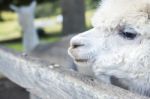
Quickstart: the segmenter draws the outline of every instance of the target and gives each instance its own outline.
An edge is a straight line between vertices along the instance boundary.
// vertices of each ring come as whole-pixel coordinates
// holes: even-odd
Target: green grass
[[[7,47],[15,50],[19,52],[23,51],[23,47],[21,42],[16,42],[12,43],[8,43],[2,44]],[[60,38],[59,37],[55,37],[53,38],[42,38],[40,42],[43,43],[48,43],[49,42],[50,43],[55,42],[60,40]]]
[[[21,43],[20,42],[16,42],[14,43],[10,43],[2,44],[7,47],[15,50],[19,52],[21,52],[23,49],[23,47]]]
[[[1,14],[2,17],[4,21],[8,21],[17,20],[17,15],[13,12],[7,11],[3,11]]]
[[[6,22],[1,22],[0,25],[0,41],[10,39],[17,38],[21,36],[21,34],[19,33],[21,30],[17,22],[15,21],[4,21]]]

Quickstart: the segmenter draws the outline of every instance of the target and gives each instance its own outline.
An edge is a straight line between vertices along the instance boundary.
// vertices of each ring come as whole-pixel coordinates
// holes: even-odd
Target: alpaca
[[[69,46],[69,42],[72,37],[72,35],[65,37],[61,40],[57,42],[48,44],[40,44],[39,38],[36,32],[36,30],[34,24],[34,11],[36,7],[36,3],[34,0],[29,6],[17,7],[13,5],[9,6],[16,12],[17,12],[18,18],[19,23],[23,31],[23,40],[24,52],[33,57],[42,60],[48,61],[50,63],[55,63],[60,65],[66,68],[73,69],[75,70],[76,68],[72,60],[67,53],[67,49]]]
[[[83,33],[77,35],[72,38],[70,42],[70,48],[68,49],[69,55],[73,58],[74,62],[78,65],[78,68],[85,68],[88,69],[88,72],[93,72],[97,79],[106,83],[110,84],[113,76],[118,79],[119,83],[121,83],[129,90],[133,92],[138,93],[142,95],[150,96],[150,36],[150,8],[150,0],[103,0],[100,6],[97,10],[93,18],[92,17],[92,22],[93,28],[90,30]],[[87,72],[83,69],[81,69],[81,72]]]
[[[28,6],[24,6],[19,8],[13,5],[10,6],[10,8],[16,12],[18,16],[18,20],[23,32],[23,42],[24,52],[28,53],[29,52],[33,50],[39,43],[39,38],[36,32],[36,30],[34,24],[34,13],[36,5],[36,2],[34,1]]]

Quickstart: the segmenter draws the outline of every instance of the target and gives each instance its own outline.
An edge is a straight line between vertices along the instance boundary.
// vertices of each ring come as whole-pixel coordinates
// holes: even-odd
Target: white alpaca
[[[17,11],[18,16],[18,20],[21,27],[23,31],[23,42],[24,52],[28,52],[27,53],[33,50],[39,43],[39,39],[37,34],[36,31],[34,24],[34,13],[36,5],[36,2],[34,1],[28,6],[23,6],[19,8],[13,5],[10,6],[12,10],[13,9],[16,13]]]
[[[125,86],[127,86],[130,91],[136,92],[140,94],[150,96],[150,0],[103,0],[101,5],[96,12],[92,20],[93,26],[94,28],[90,30],[73,37],[70,44],[69,53],[79,67],[78,68],[86,68],[90,72],[94,72],[95,76],[99,79],[107,83],[111,83],[110,78],[112,76],[118,78],[120,82]],[[82,69],[81,69],[81,72],[86,72]]]

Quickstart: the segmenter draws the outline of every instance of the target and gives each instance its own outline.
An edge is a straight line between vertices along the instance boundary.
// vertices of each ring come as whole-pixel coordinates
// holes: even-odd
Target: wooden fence
[[[0,72],[12,81],[23,87],[32,94],[31,97],[33,99],[148,99],[150,98],[140,96],[132,93],[130,92],[117,87],[101,83],[96,82],[95,80],[91,80],[90,78],[73,71],[63,69],[63,68],[56,66],[50,65],[49,63],[41,61],[28,57],[29,56],[19,54],[3,47],[0,47]]]

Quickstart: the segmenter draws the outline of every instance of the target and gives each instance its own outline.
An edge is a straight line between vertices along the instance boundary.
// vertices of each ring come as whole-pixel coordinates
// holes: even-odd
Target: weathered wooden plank
[[[32,94],[30,94],[30,99],[42,99]]]
[[[40,62],[34,59],[32,59],[27,56],[23,56],[19,54],[13,52],[5,48],[1,47],[0,48],[0,72],[1,72],[7,77],[19,85],[25,88],[30,92],[35,95],[43,99],[94,99],[147,99],[149,98],[139,96],[122,89],[109,85],[90,80],[89,78],[85,76],[78,73],[60,68],[54,68],[47,63],[43,62]]]

